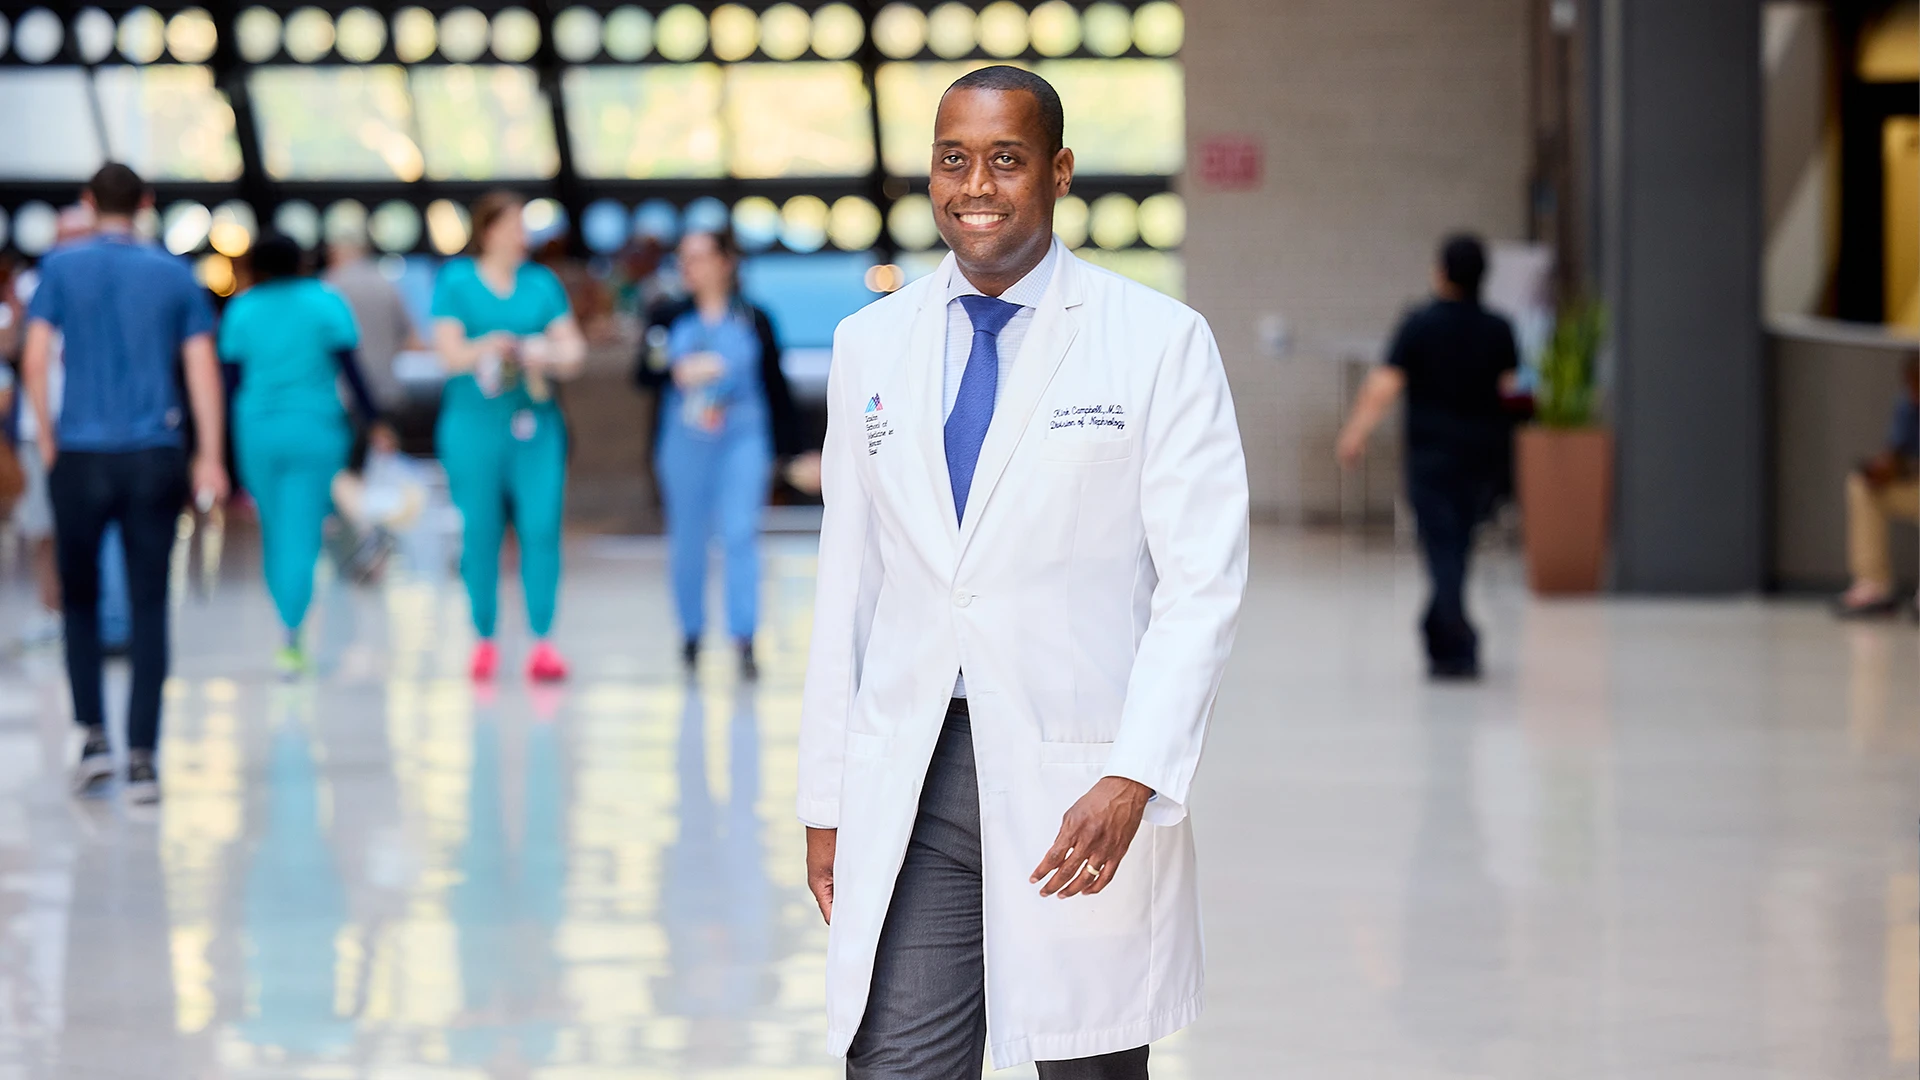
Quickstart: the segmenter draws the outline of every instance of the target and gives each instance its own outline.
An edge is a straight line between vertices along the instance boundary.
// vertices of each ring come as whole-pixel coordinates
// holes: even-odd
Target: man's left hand
[[[1099,893],[1110,883],[1142,822],[1144,809],[1153,791],[1136,781],[1112,776],[1102,778],[1065,813],[1058,838],[1032,874],[1029,883],[1038,883],[1052,874],[1041,889],[1041,895],[1066,897]]]

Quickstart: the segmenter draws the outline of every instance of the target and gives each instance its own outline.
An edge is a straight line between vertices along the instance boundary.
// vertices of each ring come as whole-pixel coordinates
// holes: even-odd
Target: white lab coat
[[[1019,355],[1009,367],[973,478],[965,524],[957,524],[944,452],[942,383],[946,285],[955,261],[843,321],[836,334],[830,380],[817,600],[800,735],[798,814],[803,821],[838,829],[834,909],[828,949],[829,1050],[843,1056],[867,1007],[875,951],[957,671],[964,668],[980,787],[989,1047],[995,1068],[1101,1054],[1141,1046],[1191,1023],[1201,1006],[1203,956],[1194,854],[1185,805],[1235,628],[1246,576],[1248,499],[1243,452],[1222,363],[1206,322],[1185,305],[1063,253]],[[1132,778],[1158,792],[1115,879],[1100,895],[1044,899],[1027,878],[1055,839],[1064,812],[1104,774]]]

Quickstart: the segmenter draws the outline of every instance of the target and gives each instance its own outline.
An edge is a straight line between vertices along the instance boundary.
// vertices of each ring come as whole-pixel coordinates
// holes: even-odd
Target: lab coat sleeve
[[[838,828],[846,730],[860,675],[860,663],[878,594],[880,560],[871,527],[872,504],[859,469],[859,457],[865,453],[861,413],[850,405],[849,367],[844,326],[836,335],[828,386],[828,426],[822,458],[822,489],[824,512],[820,537],[813,630],[802,702],[797,808],[800,821],[813,828]]]
[[[1176,329],[1157,375],[1142,437],[1141,509],[1147,546],[1155,577],[1148,625],[1137,647],[1118,735],[1104,773],[1141,782],[1157,794],[1144,813],[1147,824],[1172,825],[1183,819],[1216,694],[1233,642],[1246,579],[1248,552],[1248,492],[1242,443],[1221,358],[1207,324],[1190,311]]]

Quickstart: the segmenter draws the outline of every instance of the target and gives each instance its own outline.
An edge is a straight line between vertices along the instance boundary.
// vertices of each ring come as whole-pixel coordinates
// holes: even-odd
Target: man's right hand
[[[49,430],[47,425],[43,423],[36,436],[36,441],[41,459],[41,467],[50,472],[58,455],[58,446],[56,436]]]
[[[192,481],[196,508],[204,512],[211,509],[211,505],[203,505],[203,501],[213,504],[224,504],[230,493],[230,481],[223,462],[219,457],[204,453],[195,455],[192,465]]]
[[[837,829],[820,829],[808,827],[807,832],[807,883],[826,922],[831,925],[834,889],[834,863],[837,844]]]

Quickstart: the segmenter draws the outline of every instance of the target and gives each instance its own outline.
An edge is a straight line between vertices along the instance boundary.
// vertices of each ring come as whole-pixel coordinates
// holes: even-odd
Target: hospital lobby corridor
[[[235,540],[214,573],[182,561],[158,807],[69,798],[70,711],[57,647],[0,656],[0,1078],[715,1079],[838,1077],[824,1046],[825,931],[804,883],[802,831],[793,814],[799,703],[813,599],[814,536],[768,536],[759,683],[742,683],[724,648],[683,676],[658,539],[572,539],[559,639],[577,666],[566,685],[531,688],[516,676],[478,690],[463,670],[471,636],[458,581],[394,580],[369,590],[322,578],[312,632],[313,676],[282,683],[270,664],[275,620],[247,540]],[[1207,1008],[1197,1025],[1153,1047],[1154,1075],[1167,1080],[1618,1077],[1648,1080],[1911,1077],[1920,1053],[1920,934],[1915,822],[1920,819],[1920,634],[1907,621],[1837,625],[1812,602],[1534,599],[1511,554],[1486,553],[1471,602],[1487,637],[1487,679],[1458,687],[1426,681],[1412,626],[1424,589],[1414,553],[1387,540],[1256,528],[1248,602],[1193,797],[1208,957]],[[524,654],[517,588],[507,589],[502,652]],[[18,618],[32,597],[18,579],[0,597],[0,623]],[[110,708],[122,708],[125,672],[112,666]]]

